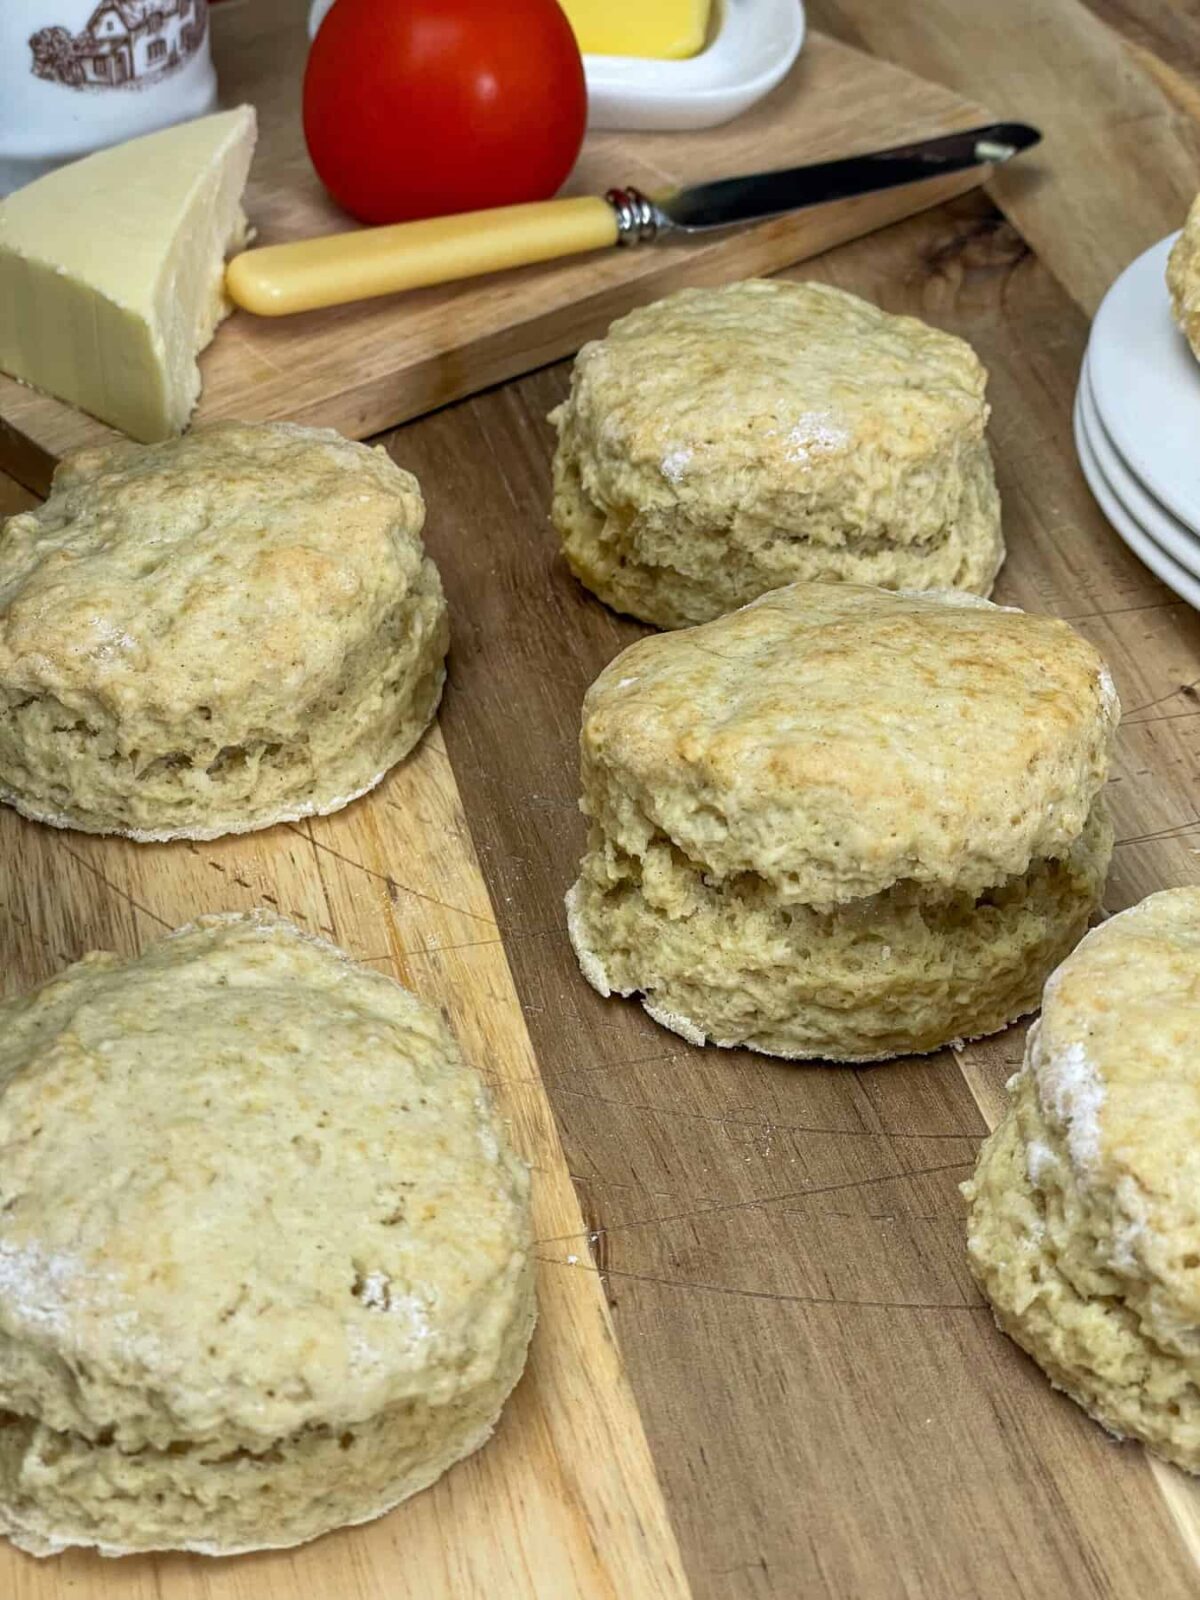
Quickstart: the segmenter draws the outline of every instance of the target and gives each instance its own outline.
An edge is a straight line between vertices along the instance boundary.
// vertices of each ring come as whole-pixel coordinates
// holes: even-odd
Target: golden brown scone
[[[956,588],[987,595],[1003,558],[999,502],[986,438],[985,370],[968,344],[912,318],[896,316],[823,284],[754,279],[716,289],[688,289],[627,315],[577,356],[569,398],[551,415],[560,435],[554,463],[553,519],[575,575],[610,605],[661,627],[681,627],[712,619],[776,587],[800,579],[841,580],[899,588]]]
[[[1200,1471],[1200,1150],[1200,888],[1161,891],[1093,931],[1047,982],[1041,1021],[1030,1031],[1023,1070],[1009,1083],[1010,1101],[1003,1121],[984,1146],[967,1194],[970,1264],[1002,1327],[1042,1366],[1051,1379],[1113,1433],[1134,1436],[1187,1471]]]
[[[600,992],[639,993],[650,1015],[694,1041],[746,1046],[781,1056],[860,1060],[935,1049],[953,1039],[992,1032],[1035,1006],[1046,975],[1080,937],[1100,899],[1112,841],[1101,798],[1119,711],[1110,677],[1098,653],[1066,624],[958,594],[914,594],[846,585],[796,584],[697,629],[647,638],[625,651],[602,673],[585,697],[581,746],[583,809],[593,819],[588,849],[568,901],[570,932],[584,973]]]
[[[1190,209],[1182,232],[1172,248],[1168,261],[1167,280],[1175,319],[1188,340],[1194,353],[1200,360],[1200,195]]]
[[[158,446],[123,444],[79,452],[60,465],[46,504],[9,520],[0,533],[0,796],[35,821],[140,839],[208,838],[338,809],[371,787],[415,744],[435,713],[443,682],[449,630],[440,580],[420,541],[424,510],[418,483],[384,454],[325,431],[282,424],[223,423]]]
[[[266,914],[206,918],[133,959],[93,953],[29,995],[0,1006],[0,1340],[0,1532],[38,1556],[85,1544],[110,1555],[167,1547],[216,1554],[290,1545],[381,1514],[485,1442],[522,1368],[535,1313],[527,1173],[440,1014],[386,978]]]

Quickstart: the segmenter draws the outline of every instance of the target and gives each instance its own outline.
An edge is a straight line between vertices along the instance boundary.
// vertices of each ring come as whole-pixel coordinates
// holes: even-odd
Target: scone
[[[449,626],[439,576],[420,543],[424,509],[418,483],[385,455],[326,430],[226,422],[153,447],[124,444],[78,452],[58,468],[50,497],[40,509],[11,518],[0,532],[0,796],[31,819],[143,840],[208,838],[338,809],[370,788],[410,750],[435,714],[444,679]]]
[[[1010,1102],[1001,1124],[984,1146],[967,1193],[970,1265],[1002,1328],[1035,1359],[1052,1380],[1113,1433],[1133,1436],[1188,1471],[1200,1469],[1200,972],[1200,887],[1159,892],[1093,931],[1049,980],[1039,1024],[1030,1031],[1023,1068],[1009,1084]]]
[[[390,981],[279,921],[255,914],[204,919],[133,960],[93,953],[29,995],[0,1008],[0,1375],[0,1531],[33,1555],[85,1544],[110,1555],[172,1547],[214,1555],[293,1544],[380,1515],[484,1443],[522,1369],[535,1314],[527,1173],[439,1013]]]
[[[1173,246],[1168,260],[1167,281],[1175,319],[1188,340],[1194,353],[1200,360],[1200,195],[1191,207],[1183,230]]]
[[[627,315],[578,353],[568,399],[550,417],[558,429],[552,516],[570,566],[581,582],[616,609],[667,629],[707,621],[795,580],[849,581],[893,588],[954,588],[987,595],[1004,556],[999,502],[986,438],[985,370],[969,344],[912,318],[892,315],[852,295],[818,283],[752,280],[714,289],[688,289]]]
[[[567,902],[570,935],[584,974],[601,993],[639,994],[650,1016],[695,1043],[744,1046],[778,1057],[863,1061],[933,1050],[955,1039],[991,1033],[1036,1006],[1045,977],[1080,937],[1099,902],[1112,844],[1101,794],[1119,712],[1111,680],[1097,651],[1065,623],[953,593],[893,592],[853,585],[798,584],[775,591],[712,624],[641,640],[607,667],[585,696],[581,745],[583,808],[592,820],[587,850]]]

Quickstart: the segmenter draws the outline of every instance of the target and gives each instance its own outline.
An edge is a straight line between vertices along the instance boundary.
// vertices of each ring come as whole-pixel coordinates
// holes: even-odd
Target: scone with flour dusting
[[[527,1171],[439,1013],[391,981],[274,918],[252,914],[202,919],[133,959],[93,953],[28,995],[0,1006],[0,1408],[0,1532],[37,1556],[84,1544],[110,1555],[170,1547],[217,1555],[294,1544],[383,1513],[484,1443],[522,1370],[535,1314]]]
[[[1167,280],[1174,317],[1196,355],[1200,360],[1200,196],[1196,197],[1183,228],[1168,257]]]
[[[1047,983],[1040,1022],[1030,1031],[1023,1068],[1009,1084],[1009,1109],[982,1151],[967,1193],[970,1265],[1002,1328],[1032,1356],[1054,1382],[1114,1434],[1134,1436],[1187,1471],[1200,1472],[1200,953],[1200,887],[1159,892],[1093,930]]]
[[[752,279],[715,289],[688,289],[626,315],[576,358],[569,397],[551,416],[558,430],[552,515],[570,566],[581,581],[615,609],[668,629],[708,621],[772,589],[796,580],[852,581],[894,588],[953,588],[988,595],[1004,555],[999,506],[986,430],[985,370],[969,344],[910,317],[896,316],[826,284]]]
[[[0,797],[36,821],[139,839],[208,838],[338,809],[376,784],[415,744],[435,713],[443,685],[449,623],[439,577],[420,540],[425,508],[417,481],[385,455],[331,432],[281,424],[223,423],[156,446],[121,444],[78,452],[60,466],[45,505],[10,519],[0,531]]]
[[[1110,676],[1098,652],[1067,624],[954,593],[917,593],[811,583],[782,588],[711,624],[643,639],[615,658],[584,700],[581,748],[583,807],[592,825],[578,880],[568,895],[569,931],[584,974],[601,993],[638,994],[652,1017],[695,1043],[743,1046],[782,1057],[864,1061],[935,1049],[956,1038],[986,1035],[1036,1007],[1045,977],[1081,936],[1100,898],[1112,846],[1102,797],[1119,711]]]

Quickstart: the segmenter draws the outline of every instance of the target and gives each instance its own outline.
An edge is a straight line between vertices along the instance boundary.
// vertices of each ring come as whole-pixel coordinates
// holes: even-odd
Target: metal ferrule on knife
[[[1001,164],[1041,141],[1038,130],[1021,123],[997,123],[873,153],[693,185],[650,200],[632,185],[608,191],[605,197],[616,213],[619,245],[653,242],[663,232],[697,233],[767,219],[800,209],[880,191],[977,166]]]

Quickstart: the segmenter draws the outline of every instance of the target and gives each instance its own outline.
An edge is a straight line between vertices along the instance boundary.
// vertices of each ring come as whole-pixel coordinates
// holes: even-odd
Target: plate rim
[[[1089,339],[1091,386],[1096,411],[1115,450],[1134,475],[1175,518],[1194,531],[1200,532],[1200,482],[1184,491],[1173,474],[1162,472],[1143,442],[1145,436],[1128,428],[1121,413],[1114,413],[1105,400],[1113,387],[1123,387],[1111,366],[1123,341],[1111,336],[1130,291],[1130,280],[1152,274],[1156,284],[1155,302],[1178,343],[1188,369],[1194,370],[1197,425],[1200,434],[1200,362],[1195,361],[1172,315],[1165,279],[1166,260],[1180,230],[1176,230],[1138,255],[1113,282],[1095,314]]]
[[[1155,544],[1187,571],[1200,581],[1200,535],[1173,516],[1139,480],[1121,456],[1104,425],[1094,398],[1089,364],[1085,355],[1078,388],[1081,417],[1088,444],[1096,461],[1097,468],[1111,492],[1129,516]]]
[[[1200,612],[1200,581],[1187,572],[1143,530],[1133,520],[1129,513],[1121,507],[1104,481],[1082,420],[1082,413],[1077,389],[1073,417],[1073,427],[1077,455],[1083,475],[1097,504],[1116,534],[1142,564],[1183,602]]]

